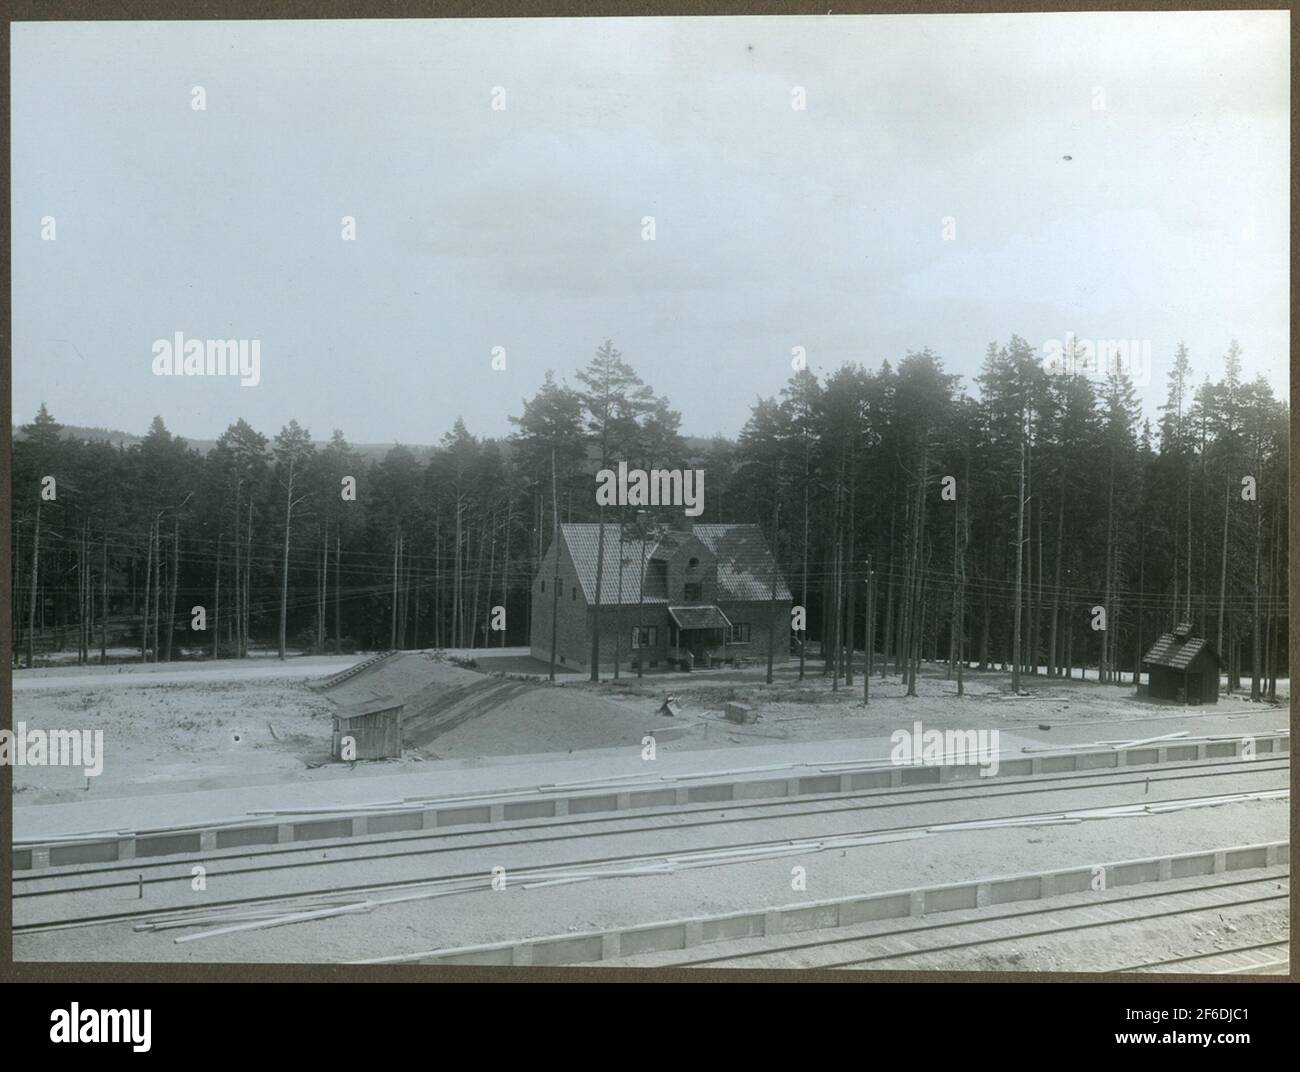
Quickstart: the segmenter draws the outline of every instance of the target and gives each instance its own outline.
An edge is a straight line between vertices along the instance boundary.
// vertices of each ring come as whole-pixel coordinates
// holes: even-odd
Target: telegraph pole
[[[1012,680],[1013,694],[1019,694],[1020,688],[1021,635],[1021,609],[1023,574],[1023,553],[1024,549],[1023,528],[1025,497],[1025,441],[1027,437],[1027,426],[1028,414],[1025,410],[1020,453],[1017,529],[1016,579],[1012,661]]]
[[[559,525],[558,501],[555,454],[554,447],[552,453],[553,516],[553,549],[555,557],[553,584],[552,615],[552,631],[549,674],[549,681],[555,680],[558,633],[558,609],[560,578],[560,569],[558,541],[560,532]]]
[[[773,569],[771,587],[771,610],[769,626],[769,637],[766,674],[765,680],[768,685],[772,684],[774,679],[773,667],[774,661],[775,638],[778,626],[777,601],[777,579],[778,569],[777,546],[779,526],[779,510],[780,502],[779,497],[775,501],[772,534],[772,555]]]

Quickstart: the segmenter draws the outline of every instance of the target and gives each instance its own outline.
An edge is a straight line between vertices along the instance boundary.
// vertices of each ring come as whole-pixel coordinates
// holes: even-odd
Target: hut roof
[[[1222,664],[1220,658],[1205,638],[1191,637],[1181,638],[1175,633],[1162,634],[1143,659],[1143,664],[1159,666],[1181,671],[1186,671],[1200,654],[1205,653],[1218,665]]]

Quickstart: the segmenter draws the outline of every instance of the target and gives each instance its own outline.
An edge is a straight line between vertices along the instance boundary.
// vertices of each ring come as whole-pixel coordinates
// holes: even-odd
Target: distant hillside
[[[111,443],[115,446],[131,446],[140,443],[144,437],[115,429],[70,425],[63,425],[62,438]],[[379,444],[355,444],[351,447],[360,456],[368,460],[381,460],[395,445],[391,443]],[[698,456],[704,453],[712,443],[712,438],[696,436],[682,436],[688,456]],[[215,440],[193,439],[182,436],[189,447],[205,455],[215,447]],[[402,444],[408,448],[419,462],[425,462],[433,451],[434,447],[424,444]],[[14,440],[20,440],[25,437],[16,424],[13,430]],[[317,441],[315,445],[319,448],[326,446],[326,441]],[[510,444],[505,441],[500,441],[502,447],[508,451]]]
[[[140,443],[144,437],[115,429],[69,425],[63,425],[62,438],[83,440],[95,442],[107,442],[115,446],[132,446]],[[354,444],[351,448],[359,455],[367,459],[381,459],[395,445],[391,443],[381,444]],[[205,455],[215,447],[216,440],[197,439],[181,436],[189,447]],[[421,444],[404,444],[419,461],[425,461],[434,448]],[[18,440],[26,438],[16,424],[13,429],[13,439]],[[317,448],[325,447],[327,441],[316,441]]]

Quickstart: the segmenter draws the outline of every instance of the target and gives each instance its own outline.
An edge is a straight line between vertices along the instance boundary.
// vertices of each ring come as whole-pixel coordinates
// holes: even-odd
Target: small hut
[[[1191,636],[1191,623],[1180,623],[1172,633],[1162,634],[1142,660],[1142,666],[1148,673],[1148,696],[1157,699],[1166,699],[1187,704],[1218,703],[1221,659],[1205,638]]]
[[[388,697],[377,697],[371,700],[342,708],[333,718],[332,756],[339,760],[400,758],[402,753],[402,718],[404,705]],[[345,738],[349,738],[355,743],[348,757],[343,755]]]

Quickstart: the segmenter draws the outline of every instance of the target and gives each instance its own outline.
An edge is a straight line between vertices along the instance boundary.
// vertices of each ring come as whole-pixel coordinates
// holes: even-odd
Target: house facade
[[[705,666],[733,660],[766,659],[769,637],[775,630],[775,653],[780,660],[788,656],[791,595],[758,525],[704,524],[667,531],[644,541],[630,529],[608,522],[604,527],[604,549],[599,598],[600,666],[613,667],[616,657],[624,667],[634,667],[641,658],[647,669],[677,665]],[[602,527],[595,523],[561,524],[558,540],[547,550],[532,587],[531,652],[535,659],[550,660],[554,620],[558,666],[589,670],[598,593],[595,589]]]

